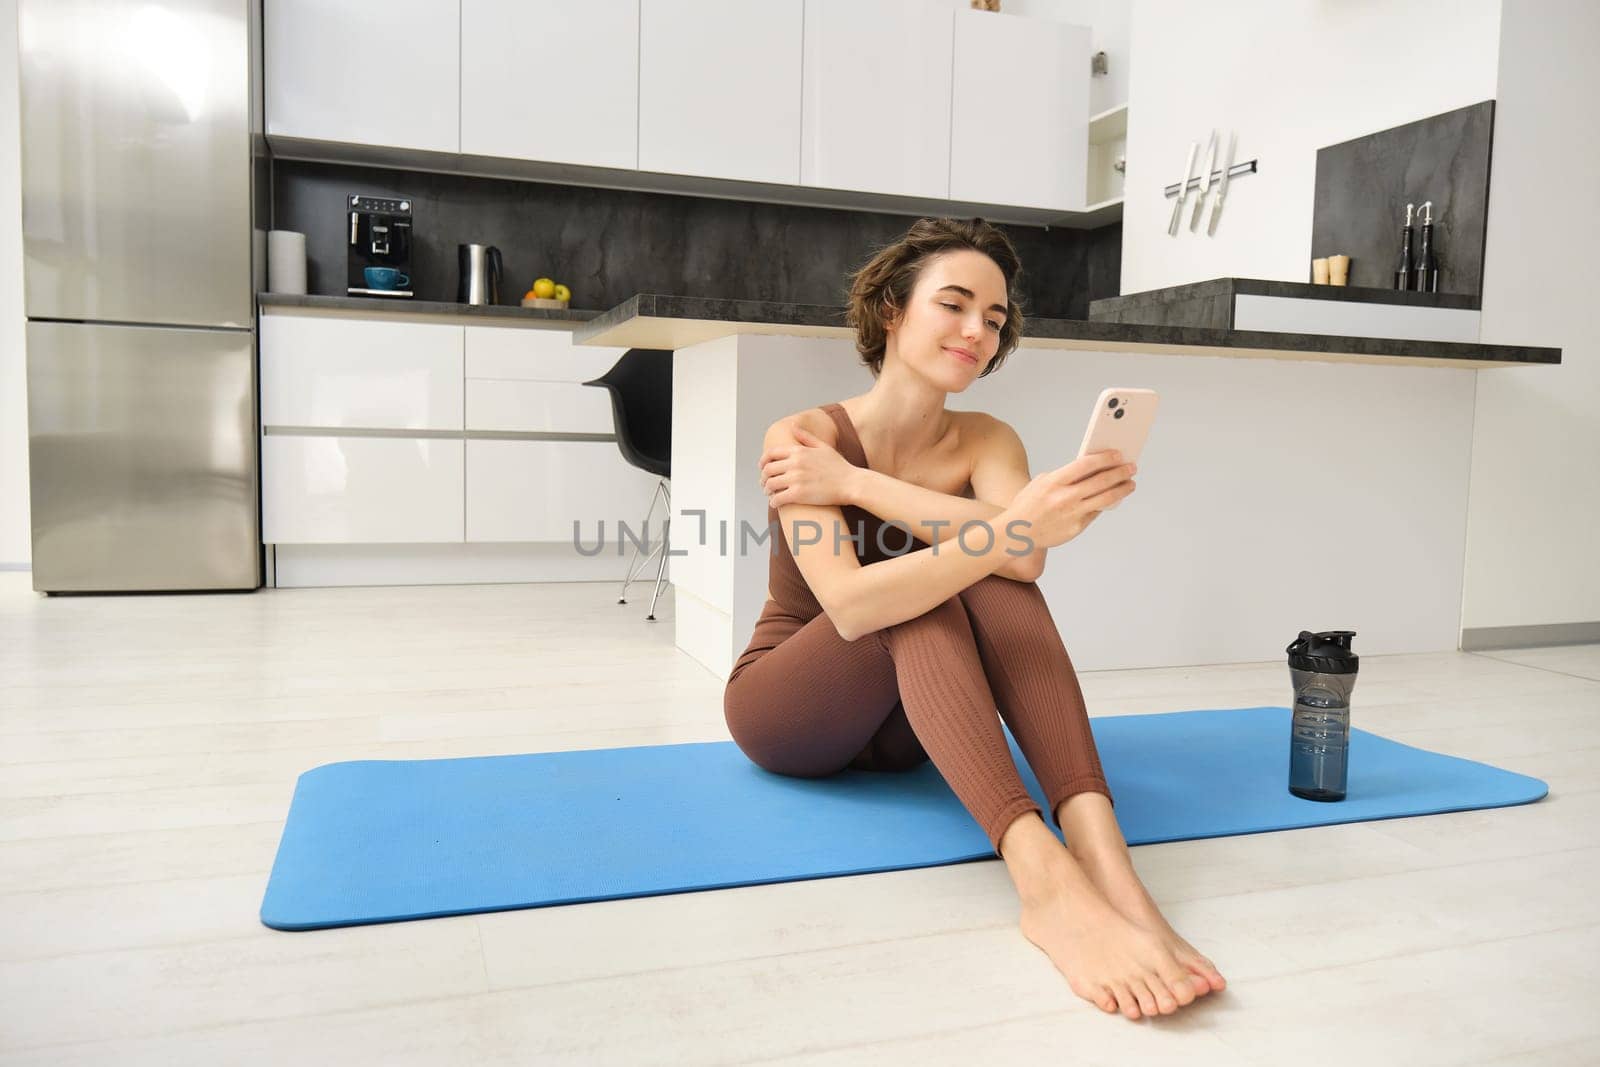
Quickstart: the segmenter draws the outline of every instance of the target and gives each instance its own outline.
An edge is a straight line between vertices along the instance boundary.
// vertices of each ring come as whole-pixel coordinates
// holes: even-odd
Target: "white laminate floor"
[[[1550,797],[1522,807],[1138,847],[1135,863],[1176,928],[1221,965],[1232,986],[1171,1017],[1130,1022],[1077,1000],[1045,957],[1019,934],[1015,896],[999,860],[928,869],[306,933],[280,933],[261,926],[256,915],[297,774],[323,762],[359,758],[422,758],[727,739],[718,680],[673,648],[669,594],[656,624],[643,622],[648,595],[619,607],[611,584],[280,590],[251,595],[41,598],[16,573],[0,574],[0,1062],[35,1064],[707,1064],[741,1062],[983,1064],[1588,1064],[1600,1062],[1600,907],[1600,646],[1362,658],[1355,724],[1409,743],[1493,763],[1548,780]],[[1286,703],[1288,671],[1281,658],[1254,664],[1084,674],[1092,715]]]

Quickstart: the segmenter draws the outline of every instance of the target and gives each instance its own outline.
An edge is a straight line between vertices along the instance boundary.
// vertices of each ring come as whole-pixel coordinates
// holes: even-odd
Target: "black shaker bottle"
[[[1356,679],[1360,659],[1350,648],[1355,631],[1302,632],[1286,649],[1295,696],[1291,734],[1289,791],[1296,796],[1315,801],[1340,801],[1346,797],[1350,722],[1349,698]]]

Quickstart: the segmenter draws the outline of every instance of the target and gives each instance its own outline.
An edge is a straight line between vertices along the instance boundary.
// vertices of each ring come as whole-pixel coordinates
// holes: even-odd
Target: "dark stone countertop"
[[[1408,306],[1477,310],[1481,308],[1481,299],[1467,294],[1429,293],[1379,288],[1323,285],[1309,283],[1247,278],[1220,278],[1092,301],[1088,316],[1095,321],[1118,321],[1111,316],[1128,309],[1166,304],[1194,299],[1224,296],[1252,295]]]
[[[528,308],[514,305],[466,305],[454,302],[420,301],[404,298],[391,298],[356,296],[278,294],[262,292],[257,295],[258,305],[265,307],[304,308],[362,312],[376,314],[448,315],[472,319],[518,319],[527,321],[586,322],[600,316],[603,312],[592,310]]]
[[[730,335],[755,334],[851,338],[843,306],[640,294],[607,311],[542,309],[340,296],[261,294],[257,298],[262,307],[306,308],[388,315],[442,315],[471,320],[520,320],[527,323],[574,324],[573,343],[581,345],[675,349]],[[1022,348],[1033,348],[1317,360],[1395,365],[1451,366],[1468,369],[1561,363],[1561,349],[1557,348],[1222,329],[1107,321],[1039,318],[1026,321]],[[1300,290],[1320,290],[1313,295],[1330,299],[1354,299],[1349,294],[1375,292],[1398,298],[1436,298],[1441,294],[1418,294],[1236,279],[1220,279],[1174,289],[1200,290],[1203,297],[1253,290],[1300,296]]]
[[[1470,368],[1561,363],[1561,348],[1220,329],[1067,319],[1031,319],[1025,323],[1022,347],[1316,360],[1396,365],[1448,366]],[[844,323],[844,307],[640,294],[574,330],[573,344],[675,349],[729,335],[758,334],[849,338],[853,333]],[[1297,283],[1260,283],[1297,289]]]

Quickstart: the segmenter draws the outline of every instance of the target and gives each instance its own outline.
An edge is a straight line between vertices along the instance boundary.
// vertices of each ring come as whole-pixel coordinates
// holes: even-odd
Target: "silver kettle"
[[[503,272],[503,264],[500,250],[496,247],[479,244],[459,244],[458,249],[459,277],[457,302],[470,305],[494,305],[499,303],[500,285]]]

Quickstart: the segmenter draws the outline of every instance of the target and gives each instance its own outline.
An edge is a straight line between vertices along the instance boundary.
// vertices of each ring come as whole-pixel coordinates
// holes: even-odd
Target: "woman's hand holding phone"
[[[1124,463],[1118,451],[1101,451],[1085,455],[1064,466],[1037,476],[1018,492],[1008,510],[1029,524],[1024,533],[1038,545],[1048,548],[1061,545],[1081,534],[1103,510],[1113,507],[1136,489],[1136,483],[1131,479],[1137,465]]]

